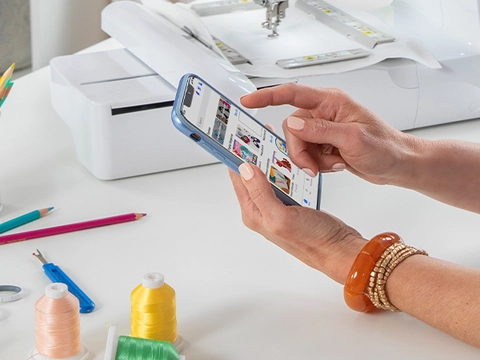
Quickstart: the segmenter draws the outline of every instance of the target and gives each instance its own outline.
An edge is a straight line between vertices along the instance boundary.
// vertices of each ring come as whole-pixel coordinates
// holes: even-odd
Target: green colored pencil
[[[53,206],[48,208],[41,209],[39,210],[35,210],[26,214],[22,215],[18,217],[0,224],[0,234],[10,230],[23,225],[29,222],[36,220],[45,215],[53,209]]]

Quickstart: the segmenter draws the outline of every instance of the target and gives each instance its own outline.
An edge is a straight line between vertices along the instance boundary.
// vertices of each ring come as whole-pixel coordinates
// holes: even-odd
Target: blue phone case
[[[174,126],[187,137],[189,137],[200,146],[234,171],[238,173],[238,168],[244,161],[224,148],[214,140],[190,123],[181,113],[182,104],[188,84],[188,79],[193,76],[199,79],[205,84],[217,92],[235,106],[247,116],[265,128],[267,127],[246,112],[242,110],[242,107],[234,103],[203,79],[197,75],[190,73],[186,73],[180,80],[173,106],[171,116]],[[284,204],[302,206],[273,185],[272,186],[276,195]],[[317,209],[318,210],[320,206],[322,182],[321,174],[319,174]]]

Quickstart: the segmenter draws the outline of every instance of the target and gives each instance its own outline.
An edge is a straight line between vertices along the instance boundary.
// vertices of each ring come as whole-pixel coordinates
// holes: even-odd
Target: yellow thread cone
[[[141,284],[134,289],[131,294],[131,336],[142,338],[168,341],[174,343],[177,338],[176,303],[174,289],[164,282],[164,278],[162,274],[156,273],[149,273],[144,276]]]

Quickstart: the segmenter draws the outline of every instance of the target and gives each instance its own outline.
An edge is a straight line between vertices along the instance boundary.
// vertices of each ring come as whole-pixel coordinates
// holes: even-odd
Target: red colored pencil
[[[15,242],[49,236],[92,228],[115,224],[137,220],[147,215],[143,213],[130,213],[128,214],[118,215],[110,217],[91,220],[81,222],[62,225],[46,228],[0,236],[0,245]]]

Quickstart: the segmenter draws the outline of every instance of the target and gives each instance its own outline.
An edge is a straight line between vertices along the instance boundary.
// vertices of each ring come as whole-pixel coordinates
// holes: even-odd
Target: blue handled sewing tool
[[[33,255],[39,259],[42,262],[44,271],[45,273],[52,282],[58,282],[66,284],[68,287],[68,291],[78,299],[80,303],[80,313],[88,313],[93,311],[95,307],[94,303],[73,281],[62,271],[60,267],[52,263],[47,262],[39,250],[37,249],[37,254],[33,253]]]

